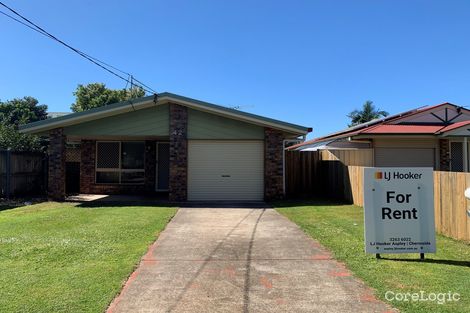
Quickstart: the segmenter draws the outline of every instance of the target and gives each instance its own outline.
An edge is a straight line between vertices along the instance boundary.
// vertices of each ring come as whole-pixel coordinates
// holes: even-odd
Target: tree
[[[78,84],[76,91],[72,94],[76,97],[76,101],[71,106],[71,110],[74,112],[79,112],[91,109],[92,108],[99,107],[114,103],[136,98],[142,97],[146,94],[142,87],[134,87],[128,90],[126,89],[116,89],[116,90],[107,88],[104,83],[91,83],[86,85]]]
[[[351,112],[347,115],[351,120],[350,127],[353,126],[367,122],[368,122],[375,119],[388,116],[390,114],[388,112],[377,109],[373,104],[373,102],[368,100],[363,105],[362,110],[355,110]]]
[[[46,142],[41,138],[39,136],[19,133],[15,127],[2,124],[0,126],[0,149],[10,149],[14,151],[39,151],[44,152],[47,147]]]
[[[16,151],[39,151],[43,150],[45,146],[43,141],[38,136],[19,133],[18,128],[19,125],[42,120],[47,118],[47,105],[38,105],[38,100],[32,97],[26,97],[22,98],[17,98],[3,102],[0,101],[0,149],[7,149],[9,148]]]
[[[29,97],[17,98],[3,102],[0,101],[0,122],[3,124],[15,125],[16,126],[45,119],[47,118],[47,105],[38,105],[38,100],[32,97],[27,96]]]

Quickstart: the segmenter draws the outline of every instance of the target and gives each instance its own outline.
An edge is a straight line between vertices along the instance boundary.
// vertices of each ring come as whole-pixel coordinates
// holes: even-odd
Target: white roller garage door
[[[264,190],[264,141],[217,141],[189,140],[188,145],[188,200],[193,201],[222,200],[249,200],[254,201],[263,200]]]
[[[378,167],[435,167],[435,150],[431,148],[377,148],[374,150],[375,156],[375,166]]]

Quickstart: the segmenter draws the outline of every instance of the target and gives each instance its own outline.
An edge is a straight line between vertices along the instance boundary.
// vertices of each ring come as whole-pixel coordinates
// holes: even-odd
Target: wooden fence
[[[362,180],[362,167],[356,164],[369,164],[371,151],[353,151],[349,152],[344,150],[339,150],[325,151],[312,151],[306,152],[290,151],[286,151],[285,158],[285,175],[286,195],[290,198],[320,196],[327,196],[333,198],[343,199],[352,203],[363,203],[362,196]],[[346,159],[348,163],[357,165],[345,166],[343,162]]]
[[[361,206],[364,204],[363,191],[363,166],[347,166],[338,160],[324,160],[320,152],[308,152],[286,151],[286,193],[288,197],[293,198],[301,196],[325,196]],[[470,241],[470,200],[465,199],[464,192],[470,186],[470,173],[463,173],[434,171],[435,223],[437,232],[456,239]]]
[[[322,189],[320,177],[322,177],[320,170],[320,155],[316,152],[308,152],[286,151],[285,158],[285,187],[288,197],[306,197],[318,195]]]
[[[44,155],[45,154],[29,152],[15,152],[2,150],[0,153],[0,197],[35,195],[41,195],[45,193],[46,187],[46,159]]]
[[[318,152],[322,161],[340,161],[343,165],[352,166],[373,166],[373,150],[371,149],[344,150],[339,149],[333,150],[321,150]]]
[[[453,238],[463,240],[470,241],[470,215],[469,211],[470,205],[470,201],[465,198],[464,193],[467,188],[470,188],[470,173],[448,172],[434,171],[434,200],[436,230],[440,233]]]

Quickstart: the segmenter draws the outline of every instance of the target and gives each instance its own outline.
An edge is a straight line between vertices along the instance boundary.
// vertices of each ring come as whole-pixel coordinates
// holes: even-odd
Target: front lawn
[[[363,237],[364,232],[363,221],[363,208],[351,205],[342,205],[319,201],[307,203],[281,202],[275,205],[278,211],[299,225],[305,232],[331,250],[335,258],[344,262],[355,275],[377,290],[376,295],[385,301],[385,292],[390,291],[397,293],[414,293],[423,291],[427,294],[434,293],[460,293],[460,301],[441,304],[429,301],[411,302],[402,302],[394,301],[389,303],[404,312],[470,312],[470,244],[454,240],[441,236],[437,236],[437,246],[438,252],[434,254],[426,254],[426,262],[418,262],[419,255],[382,255],[386,259],[377,260],[374,255],[365,255]]]
[[[176,212],[174,208],[153,207],[149,206],[81,207],[66,203],[47,202],[0,212],[0,312],[103,312],[116,295],[120,292],[122,285],[138,263],[141,257]]]

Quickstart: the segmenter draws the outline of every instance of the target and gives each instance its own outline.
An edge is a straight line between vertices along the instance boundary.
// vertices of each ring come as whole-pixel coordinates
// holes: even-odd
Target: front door
[[[72,194],[79,193],[80,189],[80,162],[66,162],[65,186],[67,195],[68,194]]]
[[[157,142],[156,153],[156,191],[168,191],[169,183],[169,143]]]

